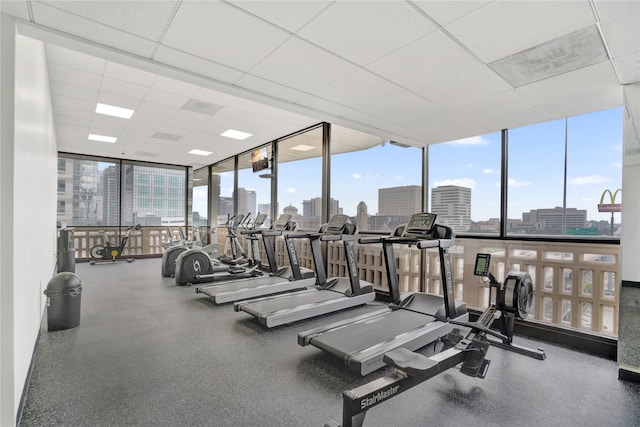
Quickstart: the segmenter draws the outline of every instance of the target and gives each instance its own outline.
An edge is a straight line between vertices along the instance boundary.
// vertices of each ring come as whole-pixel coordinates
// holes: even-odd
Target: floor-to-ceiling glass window
[[[622,112],[620,108],[607,110],[509,130],[508,178],[508,233],[513,235],[582,236],[609,236],[619,234],[620,216],[615,217],[616,205],[621,203],[622,194],[617,193],[617,201],[612,197],[621,186],[622,138]]]
[[[209,230],[208,205],[208,191],[209,187],[208,182],[209,167],[205,167],[194,171],[193,172],[192,203],[192,213],[191,218],[192,226],[198,233],[193,237],[197,240],[198,238],[203,244],[207,244],[207,235]]]
[[[356,223],[360,231],[392,231],[396,226],[407,222],[411,214],[422,210],[422,149],[399,144],[376,136],[334,125],[331,130],[331,203],[336,205]]]
[[[72,226],[119,226],[119,201],[120,167],[118,163],[89,158],[69,156],[60,156],[58,160],[58,184],[57,221]]]
[[[277,160],[278,164],[278,213],[289,213],[293,215],[300,229],[318,229],[322,220],[322,151],[323,127],[319,126],[306,132],[298,134],[287,139],[278,142]],[[331,209],[331,213],[340,213],[343,209],[337,205]]]
[[[217,163],[212,166],[212,171],[211,182],[212,188],[210,192],[211,196],[211,203],[210,212],[213,218],[210,222],[212,227],[216,225],[224,225],[230,216],[234,215],[234,159],[231,158],[224,161]]]
[[[438,215],[438,223],[452,227],[456,233],[471,233],[496,234],[500,232],[501,138],[501,134],[498,132],[429,146],[429,183],[430,211]]]
[[[122,174],[122,225],[126,226],[140,224],[144,226],[150,226],[173,225],[182,227],[186,227],[185,220],[185,185],[186,179],[184,166],[173,168],[124,163]]]

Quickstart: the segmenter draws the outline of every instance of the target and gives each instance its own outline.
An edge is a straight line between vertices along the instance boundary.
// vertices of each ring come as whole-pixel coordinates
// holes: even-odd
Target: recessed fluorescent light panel
[[[248,137],[252,136],[252,134],[235,130],[231,129],[230,129],[221,134],[221,136],[222,136],[234,139],[241,140],[247,139]]]
[[[314,149],[315,147],[303,144],[302,144],[289,148],[292,150],[304,152],[309,151]]]
[[[134,110],[113,106],[105,104],[97,103],[95,112],[101,114],[117,117],[121,118],[130,119],[134,111]]]
[[[117,137],[106,136],[94,134],[89,134],[88,137],[89,140],[101,142],[114,143],[117,141]]]
[[[197,155],[203,156],[207,156],[213,153],[211,152],[197,149],[193,149],[187,153]]]

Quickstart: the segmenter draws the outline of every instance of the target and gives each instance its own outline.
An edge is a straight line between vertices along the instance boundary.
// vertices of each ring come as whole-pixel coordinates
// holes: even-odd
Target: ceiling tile
[[[215,90],[208,89],[204,88],[200,88],[192,97],[198,99],[209,102],[219,105],[224,106],[230,105],[239,99],[237,96],[231,95]]]
[[[117,28],[132,34],[156,41],[159,39],[173,12],[179,1],[161,0],[128,1],[120,3],[118,7],[114,7],[113,1],[63,1],[57,0],[53,2],[49,2],[51,6],[69,13],[110,27]],[[34,1],[34,10],[39,2]]]
[[[588,93],[576,93],[571,96],[562,97],[541,105],[538,107],[547,115],[546,120],[556,119],[583,114],[615,107],[621,105],[622,95],[622,86],[612,88],[608,88],[601,91],[595,91]]]
[[[301,91],[311,93],[357,70],[356,66],[338,58],[327,52],[296,38],[292,38],[252,70],[251,74],[270,80]]]
[[[153,89],[157,89],[163,91],[175,94],[186,96],[190,98],[194,96],[201,88],[198,86],[193,84],[178,80],[169,78],[162,76],[158,76],[153,86]]]
[[[582,94],[595,93],[606,89],[613,86],[618,86],[616,77],[610,62],[606,62],[578,70],[525,86],[516,89],[516,92],[526,100],[536,105],[552,104],[564,98],[573,98]]]
[[[477,0],[466,1],[462,0],[456,1],[438,1],[430,0],[426,1],[418,0],[414,0],[413,3],[427,14],[439,24],[439,25],[444,26],[492,2],[489,1],[481,1]]]
[[[142,86],[124,81],[106,77],[104,77],[100,88],[101,96],[105,94],[111,94],[120,95],[141,100],[143,100],[150,88],[146,86]]]
[[[366,70],[362,69],[334,83],[315,92],[314,95],[351,108],[359,109],[383,99],[395,96],[404,91],[402,88]]]
[[[445,27],[452,35],[484,61],[488,63],[561,36],[565,34],[594,24],[595,20],[588,1],[495,1],[453,22]]]
[[[623,84],[629,84],[637,82],[640,82],[640,57],[637,53],[622,57],[615,60],[616,66],[621,77]]]
[[[293,33],[297,31],[329,5],[333,2],[330,1],[323,1],[319,0],[309,1],[267,1],[231,0],[230,3],[266,20]]]
[[[29,21],[30,17],[29,18],[28,3],[25,1],[0,1],[0,12],[13,16],[17,17],[26,21]]]
[[[624,13],[616,15],[601,21],[601,25],[604,33],[606,41],[613,57],[616,58],[634,53],[637,54],[640,49],[640,1],[635,9],[627,9]]]
[[[304,92],[293,89],[274,82],[250,75],[245,75],[236,82],[235,86],[247,89],[277,99],[293,102],[305,96]]]
[[[388,54],[425,35],[436,30],[434,25],[406,2],[391,2],[377,1],[367,2],[365,8],[361,2],[353,1],[337,1],[324,11],[297,33],[297,35],[360,65],[365,65]]]
[[[624,0],[620,1],[618,0],[614,1],[610,0],[593,0],[600,19],[606,19],[614,15],[617,15],[623,13],[634,13],[632,9],[638,9],[640,6],[637,0]]]
[[[94,90],[97,91],[100,87],[102,76],[98,74],[89,73],[57,64],[52,62],[48,67],[49,78],[55,81]]]
[[[137,55],[148,58],[155,48],[156,43],[130,33],[119,30],[113,27],[107,26],[102,24],[98,21],[89,20],[54,7],[52,7],[50,3],[32,2],[34,21],[38,24],[97,43]],[[72,1],[71,4],[82,3],[88,5],[94,2],[88,2]],[[112,5],[112,2],[104,2]]]
[[[92,102],[96,102],[98,97],[98,91],[93,89],[78,86],[58,81],[50,81],[50,89],[53,94],[67,96],[73,98],[80,99]]]
[[[214,79],[223,82],[232,83],[240,78],[244,73],[230,67],[193,55],[165,46],[160,46],[152,60],[198,75]]]
[[[447,78],[452,72],[477,67],[479,62],[443,33],[439,31],[427,36],[371,64],[366,68],[384,77],[401,85],[411,91],[421,94],[427,94],[434,86],[438,86],[440,81]]]
[[[107,62],[106,60],[61,47],[51,43],[47,43],[45,46],[46,55],[48,63],[58,64],[65,67],[84,72],[94,74],[101,77],[104,72]]]
[[[224,2],[183,2],[163,40],[164,45],[208,59],[223,63],[233,68],[247,71],[289,38],[290,34]]]
[[[144,98],[143,105],[145,101],[152,104],[158,104],[167,107],[172,107],[172,109],[177,109],[182,107],[190,98],[190,97],[155,89],[150,89],[147,93]]]
[[[109,61],[106,65],[104,75],[106,77],[146,87],[151,87],[157,78],[156,74],[145,71],[132,67]]]

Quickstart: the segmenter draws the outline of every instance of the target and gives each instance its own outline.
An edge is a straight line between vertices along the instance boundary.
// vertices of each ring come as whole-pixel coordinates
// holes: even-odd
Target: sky
[[[563,206],[564,175],[565,125],[567,145],[566,184],[566,204],[568,208],[586,209],[588,220],[610,220],[611,213],[598,213],[597,205],[604,191],[609,189],[612,193],[621,188],[622,166],[622,108],[608,110],[509,130],[509,157],[508,218],[518,219],[531,209]],[[378,188],[421,184],[421,155],[419,149],[401,147],[385,144],[364,151],[334,155],[331,160],[331,195],[338,200],[345,213],[354,216],[359,201],[366,201],[369,215],[377,212]],[[471,188],[472,200],[471,219],[477,221],[499,217],[500,193],[500,132],[429,146],[429,187],[433,188],[442,185],[458,185]],[[291,203],[302,212],[302,201],[321,196],[321,161],[319,157],[301,161],[279,164],[279,189],[280,210]],[[269,180],[260,178],[249,169],[241,171],[238,186],[258,191],[258,203],[269,203]],[[194,211],[206,212],[206,194],[199,194],[200,189],[194,187]],[[221,195],[231,196],[233,183],[232,173],[221,178]],[[616,223],[620,221],[620,214],[615,214]],[[616,204],[622,202],[619,194]]]

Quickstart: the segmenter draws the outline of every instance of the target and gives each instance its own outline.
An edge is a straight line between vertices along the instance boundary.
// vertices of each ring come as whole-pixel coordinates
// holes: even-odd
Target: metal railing
[[[511,240],[475,239],[458,237],[450,251],[451,255],[456,298],[465,301],[468,306],[481,309],[489,304],[489,285],[473,274],[476,253],[483,252],[492,254],[491,270],[499,281],[510,271],[521,271],[529,273],[534,283],[534,303],[529,318],[543,323],[617,337],[620,275],[620,245],[589,243],[539,242]],[[423,254],[416,248],[397,246],[395,252],[401,292],[420,291],[436,294],[441,294],[438,253],[430,249]],[[168,236],[166,227],[144,227],[132,233],[122,255],[161,255],[164,249],[161,244],[180,239],[178,235]],[[360,279],[371,282],[378,291],[387,291],[387,278],[380,245],[356,245]],[[76,227],[73,237],[77,259],[88,259],[91,246],[104,243],[105,239],[116,243],[120,241],[117,227]],[[339,242],[331,242],[326,249],[327,273],[329,277],[346,276],[346,264],[343,247]],[[295,239],[299,262],[303,267],[314,268],[309,243],[304,239]],[[278,265],[289,265],[283,240],[279,237],[276,241],[276,253]],[[226,242],[226,228],[219,228],[215,233],[222,252]],[[260,243],[261,259],[267,260]],[[240,236],[242,243],[246,248],[246,241]]]

